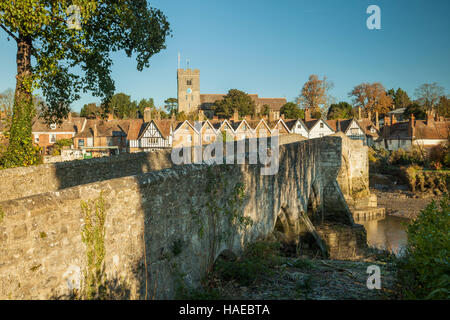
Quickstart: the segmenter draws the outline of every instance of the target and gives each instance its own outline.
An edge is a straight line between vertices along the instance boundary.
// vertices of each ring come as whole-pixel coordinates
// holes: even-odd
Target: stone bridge
[[[80,287],[87,264],[86,246],[81,236],[85,219],[80,202],[97,199],[101,193],[105,203],[106,220],[103,238],[106,250],[104,269],[107,281],[112,291],[119,290],[129,299],[169,299],[174,297],[176,284],[181,280],[188,285],[196,286],[222,252],[230,250],[238,255],[248,243],[275,233],[285,243],[296,245],[300,253],[318,250],[332,258],[348,258],[357,256],[366,243],[364,228],[355,223],[347,203],[369,198],[367,147],[344,136],[329,136],[325,138],[301,141],[280,146],[279,159],[279,172],[275,175],[260,175],[261,165],[192,165],[172,166],[169,152],[145,153],[5,170],[0,172],[0,299],[34,299],[67,298],[72,290]]]

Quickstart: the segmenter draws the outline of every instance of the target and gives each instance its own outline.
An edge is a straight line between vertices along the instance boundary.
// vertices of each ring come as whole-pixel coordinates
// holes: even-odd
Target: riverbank
[[[433,200],[438,202],[443,196],[437,196],[431,193],[415,193],[408,191],[406,186],[399,185],[399,186],[388,188],[371,188],[370,191],[377,196],[378,206],[386,209],[386,214],[404,218],[415,219],[422,210]]]
[[[368,249],[367,254],[356,261],[332,260],[308,257],[287,257],[265,252],[261,258],[243,257],[232,262],[219,258],[214,269],[204,281],[200,289],[185,291],[178,298],[182,299],[247,300],[383,300],[396,298],[396,271],[394,263],[387,254],[381,254],[377,251]],[[369,275],[367,271],[368,267],[374,265],[379,266],[381,273],[381,290],[367,288],[367,281]]]

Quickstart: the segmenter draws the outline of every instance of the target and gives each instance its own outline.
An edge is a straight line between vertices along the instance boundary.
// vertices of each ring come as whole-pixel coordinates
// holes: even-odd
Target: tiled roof
[[[438,122],[432,121],[427,126],[426,120],[415,120],[415,130],[414,134],[417,139],[438,139],[436,140],[444,139],[448,139],[450,132],[450,121],[442,121]]]
[[[61,125],[56,125],[56,129],[51,129],[50,126],[45,123],[44,120],[37,117],[35,117],[32,122],[32,132],[46,132],[50,133],[57,132],[65,132],[78,133],[82,128],[85,118],[77,117],[73,117],[71,121],[67,119],[63,121]]]
[[[313,119],[311,120],[305,121],[304,123],[308,129],[309,130],[311,130],[320,119]]]
[[[127,135],[127,139],[130,140],[137,140],[140,134],[142,127],[144,127],[144,123],[142,119],[132,119],[134,120],[129,120],[130,123],[128,128]]]
[[[259,98],[259,104],[262,105],[268,105],[271,110],[275,111],[279,111],[283,105],[285,105],[287,102],[288,101],[284,98]]]
[[[166,139],[170,136],[171,132],[172,124],[173,126],[173,121],[169,119],[164,119],[160,120],[153,120],[158,129],[161,133],[164,139]]]
[[[345,133],[350,125],[352,123],[353,119],[337,119],[333,120],[328,120],[326,121],[329,126],[330,126],[332,130],[336,132],[340,131]],[[339,127],[339,131],[338,129]]]
[[[76,137],[94,137],[94,128],[98,129],[97,130],[97,136],[100,137],[125,136],[126,136],[130,125],[130,120],[116,120],[108,121],[96,119],[88,119],[86,124],[84,130],[76,135]]]
[[[367,118],[362,118],[364,119],[358,120],[359,125],[362,128],[366,135],[369,135],[375,138],[379,137],[379,131],[371,120]],[[373,134],[371,131],[372,128],[376,130],[375,134],[374,132]]]

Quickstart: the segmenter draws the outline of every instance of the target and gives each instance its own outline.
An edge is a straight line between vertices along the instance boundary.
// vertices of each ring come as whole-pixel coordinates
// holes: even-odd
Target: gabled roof
[[[130,123],[127,133],[127,139],[130,140],[137,140],[140,135],[143,126],[144,127],[144,121],[141,119],[132,119],[134,120],[130,120],[129,119]]]
[[[368,118],[364,118],[358,121],[359,124],[361,128],[362,128],[366,135],[369,135],[376,138],[377,137],[380,135],[380,131],[376,128],[375,124],[369,119]],[[372,127],[376,131],[375,133],[371,132]]]
[[[280,118],[279,120],[275,121],[268,122],[268,125],[270,129],[271,127],[271,131],[275,130],[281,122],[281,124],[289,133],[290,131],[290,130],[286,125],[283,119]]]
[[[176,133],[177,133],[178,130],[185,125],[187,125],[193,129],[195,133],[199,133],[196,129],[194,125],[192,124],[187,120],[183,121],[177,121],[173,122],[173,132]]]
[[[130,124],[129,120],[114,120],[110,121],[95,119],[88,119],[82,131],[75,135],[75,137],[94,137],[94,127],[97,131],[97,137],[104,137],[123,136],[127,136],[127,134]]]
[[[450,121],[432,121],[428,122],[425,120],[415,120],[414,127],[414,138],[418,139],[439,140],[443,140],[448,139],[450,132]],[[412,139],[410,132],[410,121],[403,121],[401,122],[397,122],[390,126],[388,126],[389,130],[389,134],[384,139]],[[385,132],[387,130],[382,130]]]
[[[343,119],[327,120],[326,122],[333,131],[336,132],[340,131],[345,133],[346,135],[353,122],[361,129],[361,131],[365,133],[365,130],[355,118],[351,118],[353,119]]]
[[[249,130],[253,130],[252,129],[248,122],[244,119],[245,120],[237,121],[238,122],[233,121],[230,123],[233,128],[233,129],[236,133],[239,129],[240,131],[241,126],[245,124]]]
[[[334,132],[336,132],[325,120],[321,119],[311,119],[313,120],[306,121],[304,122],[309,131],[311,131],[318,123],[322,121],[328,128]]]
[[[298,123],[300,123],[303,128],[307,131],[308,131],[308,129],[305,124],[301,119],[287,119],[289,120],[284,120],[284,121],[286,125],[289,129],[291,132],[297,124]]]
[[[222,130],[223,127],[226,126],[230,128],[233,133],[235,133],[233,127],[229,122],[228,120],[225,120],[221,121],[215,121],[211,122],[216,131],[216,132]]]
[[[271,130],[269,126],[265,120],[263,119],[259,119],[261,120],[247,120],[247,122],[251,128],[252,128],[255,133],[256,131],[260,126],[264,126],[267,130],[269,132],[271,132]]]
[[[207,119],[204,121],[196,121],[194,122],[194,126],[199,132],[203,130],[204,128],[208,126],[209,127],[216,133],[216,130],[211,122]]]
[[[56,125],[56,129],[53,129],[48,125],[43,121],[45,120],[35,117],[32,121],[32,132],[44,132],[48,133],[67,132],[73,133],[75,134],[81,131],[85,118],[79,117],[73,117],[70,122],[69,119],[64,120],[60,125]]]

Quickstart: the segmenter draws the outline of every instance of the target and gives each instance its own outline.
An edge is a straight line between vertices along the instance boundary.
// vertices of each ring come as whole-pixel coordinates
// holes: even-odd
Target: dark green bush
[[[450,299],[450,265],[449,261],[450,247],[450,215],[449,198],[446,194],[440,202],[440,207],[433,201],[421,212],[415,221],[410,224],[407,231],[408,239],[405,255],[398,262],[398,278],[400,283],[402,298],[413,299]]]
[[[252,284],[263,276],[272,274],[274,267],[282,263],[282,258],[279,256],[280,252],[280,245],[274,242],[260,241],[251,244],[247,247],[242,257],[235,261],[231,261],[219,258],[216,263],[216,271],[222,280],[229,281],[233,280],[244,286],[247,286]]]

